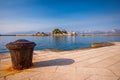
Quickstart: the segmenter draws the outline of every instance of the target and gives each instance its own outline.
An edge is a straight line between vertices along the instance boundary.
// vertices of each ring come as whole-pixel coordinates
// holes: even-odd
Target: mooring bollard
[[[34,42],[31,42],[27,40],[23,39],[20,39],[14,42],[11,42],[7,44],[6,45],[7,48],[9,49],[11,57],[12,65],[13,68],[19,70],[25,69],[31,67],[32,65],[33,50],[36,45]]]

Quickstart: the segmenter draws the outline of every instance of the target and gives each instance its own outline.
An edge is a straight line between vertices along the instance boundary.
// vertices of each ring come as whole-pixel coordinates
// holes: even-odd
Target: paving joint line
[[[113,57],[120,54],[116,54],[116,55],[112,56],[109,57],[101,60],[94,63],[90,64],[88,66],[86,66],[84,67],[89,67],[89,66],[90,65],[92,65],[98,63],[107,59],[111,57]],[[105,68],[107,68],[106,66]],[[119,59],[119,61],[120,61],[120,60]],[[117,60],[117,62],[118,62],[118,61]],[[114,62],[114,64],[115,64],[115,63]]]
[[[110,69],[106,69],[113,73],[116,77],[120,77]]]

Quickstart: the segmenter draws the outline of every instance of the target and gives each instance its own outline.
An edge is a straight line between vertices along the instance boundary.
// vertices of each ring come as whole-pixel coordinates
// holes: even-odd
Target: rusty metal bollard
[[[7,48],[9,49],[11,57],[12,65],[13,69],[21,70],[24,69],[31,67],[32,65],[33,50],[36,45],[34,42],[31,42],[27,40],[23,39],[20,39],[14,42],[11,42],[7,44],[6,45]]]

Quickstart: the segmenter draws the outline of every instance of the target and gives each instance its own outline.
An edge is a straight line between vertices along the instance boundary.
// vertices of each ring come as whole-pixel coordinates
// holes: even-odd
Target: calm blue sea
[[[8,52],[8,51],[5,46],[7,43],[12,42],[18,39],[27,39],[27,40],[35,42],[37,44],[35,48],[35,50],[39,50],[50,49],[57,48],[55,49],[69,50],[81,48],[91,47],[89,46],[93,43],[100,42],[104,42],[113,41],[120,42],[120,36],[70,36],[64,37],[66,36],[60,37],[55,37],[49,36],[51,37],[46,36],[48,37],[34,36],[0,36],[0,53]]]

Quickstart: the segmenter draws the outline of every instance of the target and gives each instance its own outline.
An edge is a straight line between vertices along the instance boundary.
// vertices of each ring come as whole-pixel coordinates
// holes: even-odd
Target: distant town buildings
[[[56,28],[57,29],[55,29],[51,32],[47,33],[43,32],[37,32],[33,34],[13,34],[15,35],[11,34],[13,35],[8,34],[2,35],[4,34],[0,34],[0,36],[120,36],[120,30],[118,29],[113,29],[110,31],[104,32],[106,31],[99,31],[85,32],[87,33],[83,32],[85,33],[81,32],[76,32],[78,33],[74,32],[69,32],[66,30],[65,29],[61,30]]]

